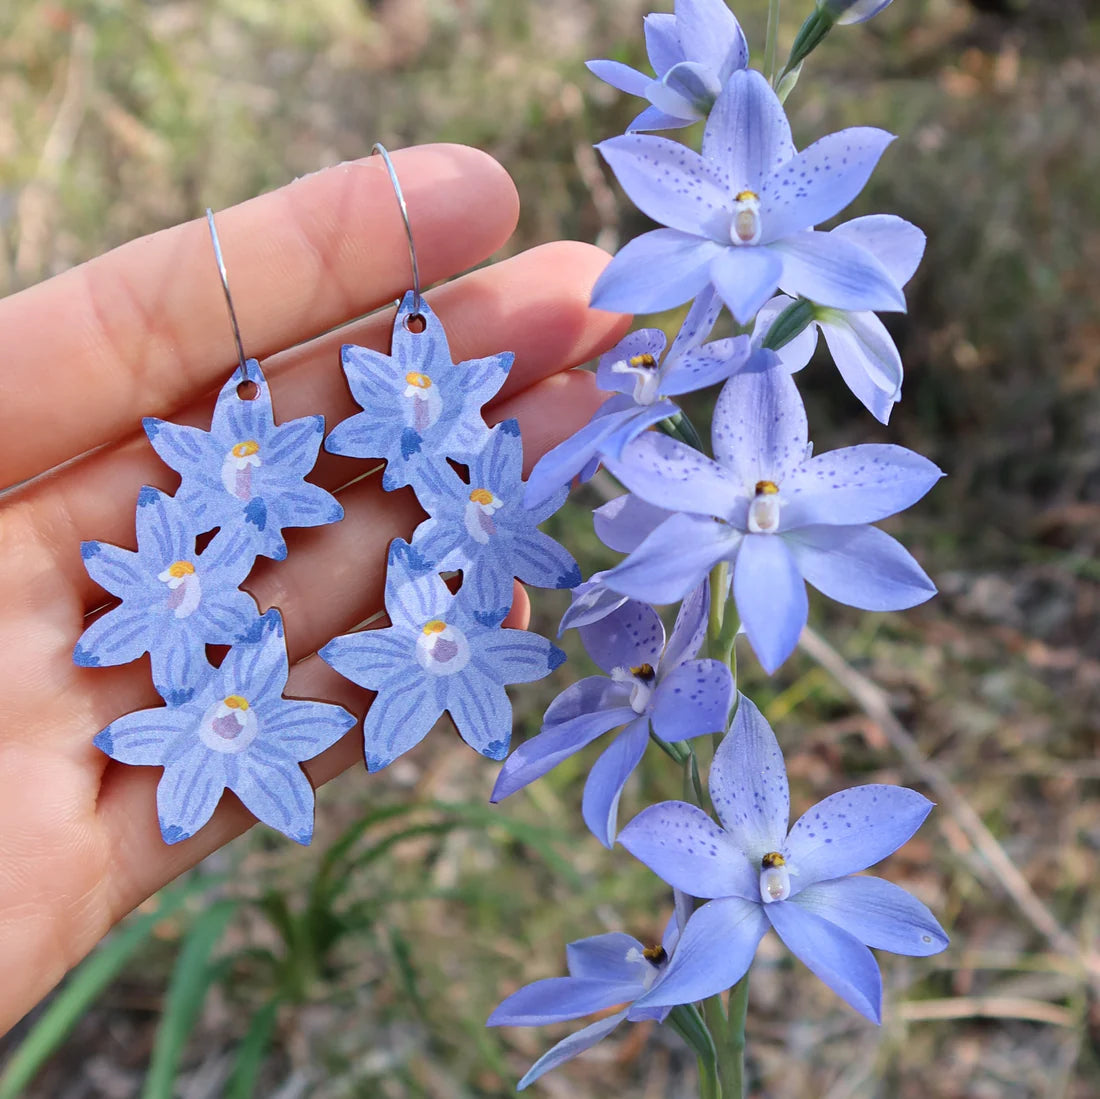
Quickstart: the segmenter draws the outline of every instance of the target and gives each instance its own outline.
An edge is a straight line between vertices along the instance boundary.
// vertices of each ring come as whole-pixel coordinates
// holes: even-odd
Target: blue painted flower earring
[[[143,423],[155,450],[182,478],[174,497],[147,486],[138,492],[136,552],[93,540],[80,548],[90,577],[122,602],[88,626],[74,648],[74,662],[83,667],[123,664],[150,652],[154,685],[166,705],[123,716],[96,735],[95,745],[118,762],[165,767],[156,794],[161,835],[168,844],[188,838],[208,821],[226,788],[231,789],[255,816],[297,842],[309,843],[313,831],[314,793],[300,765],[334,744],[356,721],[341,706],[282,697],[289,669],[281,615],[273,608],[261,616],[253,598],[239,588],[259,554],[281,560],[287,553],[283,527],[320,525],[341,520],[344,510],[328,492],[303,480],[315,463],[325,426],[321,415],[276,424],[267,382],[256,360],[245,358],[212,211],[207,216],[240,363],[219,394],[209,431],[149,418]],[[232,646],[218,667],[207,660],[206,645]],[[196,551],[196,538],[217,528],[205,550]]]
[[[512,711],[504,685],[541,679],[564,660],[564,654],[542,636],[500,627],[512,605],[514,578],[539,586],[569,588],[580,582],[580,571],[570,554],[536,527],[564,503],[565,488],[535,509],[525,509],[520,431],[515,419],[488,428],[480,410],[501,389],[515,356],[509,351],[455,363],[440,321],[423,298],[408,209],[392,161],[383,146],[377,145],[393,185],[409,242],[413,287],[398,304],[389,355],[351,344],[342,348],[342,363],[353,396],[364,410],[335,426],[325,443],[327,451],[347,456],[386,460],[382,486],[388,491],[411,485],[429,518],[416,529],[410,544],[398,539],[391,544],[384,602],[392,625],[337,637],[319,652],[333,668],[357,684],[378,692],[363,724],[367,769],[377,771],[419,742],[445,710],[469,745],[490,758],[501,760],[508,751]],[[440,574],[462,573],[461,587],[453,593]],[[466,468],[466,479],[455,472],[454,463]]]

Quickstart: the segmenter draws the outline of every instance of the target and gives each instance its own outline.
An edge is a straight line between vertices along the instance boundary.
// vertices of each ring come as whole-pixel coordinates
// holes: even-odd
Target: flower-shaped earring
[[[313,826],[313,790],[299,765],[334,744],[354,723],[354,717],[337,705],[282,698],[289,667],[282,622],[276,609],[261,616],[252,597],[239,589],[258,553],[280,560],[286,556],[284,526],[313,526],[341,520],[344,510],[328,492],[303,480],[314,465],[325,427],[320,414],[276,425],[267,383],[256,359],[246,360],[212,213],[206,212],[238,352],[239,366],[220,391],[210,431],[147,418],[144,425],[156,451],[183,479],[174,498],[146,485],[137,496],[137,553],[93,540],[81,546],[88,574],[122,602],[88,626],[74,648],[74,662],[81,666],[122,664],[151,653],[154,684],[167,706],[139,711],[118,719],[96,736],[95,745],[118,762],[165,767],[156,796],[162,838],[169,844],[186,839],[208,821],[227,787],[261,820],[300,843],[309,843]],[[206,644],[231,645],[229,653],[217,667],[206,658]],[[216,527],[218,531],[205,550],[196,551],[196,538]]]

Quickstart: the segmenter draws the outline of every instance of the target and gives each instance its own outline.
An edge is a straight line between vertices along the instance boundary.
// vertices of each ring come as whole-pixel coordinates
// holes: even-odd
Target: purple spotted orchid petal
[[[834,234],[809,230],[789,235],[768,245],[781,261],[782,273],[777,282],[785,293],[804,297],[827,307],[848,310],[875,310],[904,312],[906,308],[904,294],[883,265],[865,248]]]
[[[617,981],[600,978],[570,976],[544,979],[525,986],[504,1000],[494,1011],[487,1021],[487,1025],[542,1026],[581,1017],[636,998],[642,989],[641,974],[632,980],[633,974],[629,972]],[[639,971],[639,966],[632,966],[632,970]]]
[[[874,313],[863,311],[846,312],[823,309],[817,322],[838,370],[848,387],[866,408],[882,423],[888,423],[894,404],[900,399],[903,376],[903,366],[897,348],[885,326]]]
[[[662,679],[654,693],[651,716],[654,732],[664,740],[672,742],[688,739],[704,734],[722,732],[726,729],[733,692],[733,680],[728,666],[718,660],[704,659],[683,661]]]
[[[725,249],[711,261],[708,275],[738,323],[748,323],[777,290],[784,272],[783,259],[771,249],[754,245]]]
[[[911,223],[895,215],[871,215],[853,219],[838,226],[831,231],[831,235],[859,245],[876,257],[897,285],[902,288],[912,278],[924,254],[926,239],[924,232]]]
[[[559,637],[568,629],[591,624],[600,620],[621,607],[628,598],[604,586],[602,573],[595,573],[591,578],[573,589],[571,605],[562,617],[558,630]]]
[[[590,1048],[609,1034],[626,1018],[627,1012],[619,1011],[599,1020],[564,1038],[539,1059],[520,1080],[517,1086],[518,1091],[524,1090],[547,1072],[555,1068]]]
[[[888,785],[870,784],[842,791],[828,797],[806,812],[793,826],[787,839],[785,853],[798,874],[792,878],[792,889],[797,890],[816,882],[853,874],[879,862],[908,841],[932,809],[933,803],[916,791]]]
[[[591,832],[605,847],[610,848],[614,845],[617,828],[618,808],[620,798],[626,783],[643,756],[649,741],[649,718],[643,715],[628,724],[604,751],[593,765],[585,784],[582,802],[582,815]]]
[[[567,968],[571,977],[597,979],[617,983],[634,979],[638,974],[637,964],[627,958],[636,950],[639,954],[645,949],[643,944],[633,937],[622,932],[609,932],[568,943],[566,948]]]
[[[593,513],[593,525],[598,538],[609,548],[622,553],[632,552],[663,522],[671,516],[671,511],[654,505],[631,493],[626,493],[595,509]]]
[[[658,677],[662,679],[682,663],[697,656],[706,636],[710,609],[710,581],[704,581],[685,598],[677,615],[672,631],[658,667]]]
[[[580,629],[582,642],[595,663],[608,675],[614,675],[615,671],[646,664],[656,667],[665,644],[665,631],[660,618],[651,606],[635,601],[628,601],[624,606],[599,621]]]
[[[793,651],[808,617],[808,601],[804,580],[795,558],[783,539],[774,535],[749,533],[745,536],[739,548],[734,567],[733,592],[745,632],[761,664],[769,674],[774,673]]]

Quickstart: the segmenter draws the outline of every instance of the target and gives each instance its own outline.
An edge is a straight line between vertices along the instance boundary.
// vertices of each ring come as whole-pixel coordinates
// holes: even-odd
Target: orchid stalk
[[[660,226],[629,242],[612,260],[592,290],[593,307],[641,313],[689,305],[671,346],[659,330],[641,327],[600,358],[595,381],[610,395],[586,426],[539,461],[527,483],[525,505],[533,509],[603,466],[625,491],[594,511],[596,535],[623,560],[576,586],[561,629],[576,628],[602,674],[580,679],[553,700],[538,734],[514,749],[501,768],[492,800],[513,795],[597,738],[613,735],[584,783],[583,819],[604,846],[622,845],[674,891],[674,912],[661,943],[646,944],[619,931],[581,940],[568,948],[569,977],[547,978],[512,993],[490,1017],[490,1025],[534,1025],[617,1008],[554,1046],[520,1080],[523,1089],[629,1020],[671,1024],[697,1054],[702,1099],[743,1099],[750,967],[762,937],[770,932],[854,1010],[875,1024],[882,1018],[883,982],[872,949],[920,957],[945,949],[948,937],[925,905],[895,885],[863,873],[909,840],[933,807],[918,791],[878,784],[839,789],[789,824],[791,806],[783,752],[763,712],[739,691],[737,638],[742,635],[765,673],[773,674],[791,657],[807,619],[811,589],[844,604],[872,611],[907,609],[933,596],[935,585],[901,543],[874,525],[919,501],[944,474],[920,454],[892,444],[863,444],[816,455],[796,380],[823,335],[842,378],[857,399],[884,425],[902,393],[902,359],[876,313],[905,310],[904,290],[924,251],[924,233],[899,217],[881,214],[823,227],[858,196],[894,137],[879,128],[853,127],[796,150],[783,105],[808,54],[834,25],[868,20],[890,0],[818,0],[782,72],[777,64],[780,4],[770,0],[763,73],[753,69],[739,21],[720,0],[675,0],[674,12],[648,15],[644,30],[654,78],[611,61],[590,62],[593,74],[650,104],[623,134],[597,146],[628,197]],[[652,744],[680,765],[682,800],[650,805],[619,826],[631,775]],[[677,402],[686,393],[720,385],[709,432],[696,430]],[[702,122],[700,148],[649,132],[687,127]],[[697,747],[709,733],[715,749],[704,780]],[[681,604],[668,640],[657,606]],[[724,311],[742,335],[712,339]]]

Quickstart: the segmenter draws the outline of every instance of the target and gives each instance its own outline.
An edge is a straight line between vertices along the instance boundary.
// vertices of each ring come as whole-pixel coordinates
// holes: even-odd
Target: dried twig
[[[1055,951],[1072,959],[1096,990],[1100,990],[1100,956],[1082,949],[1043,903],[969,803],[938,766],[925,758],[913,739],[894,715],[885,692],[853,667],[819,634],[807,627],[802,634],[799,646],[842,686],[877,725],[904,761],[927,785],[985,861],[991,877],[1008,895],[1035,929],[1044,937]]]

